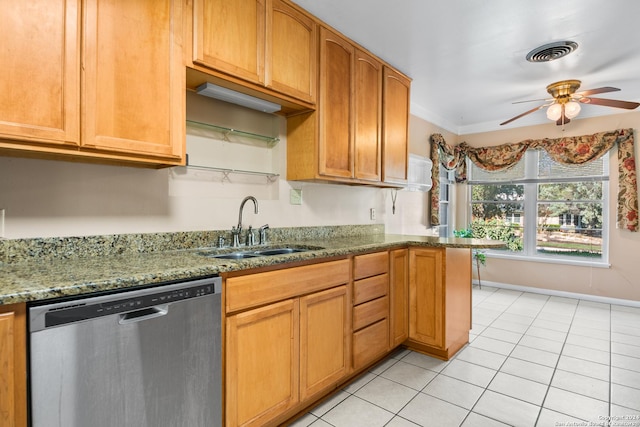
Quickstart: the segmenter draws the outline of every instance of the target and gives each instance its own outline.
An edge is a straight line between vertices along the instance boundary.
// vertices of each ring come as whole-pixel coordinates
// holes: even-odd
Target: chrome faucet
[[[251,200],[254,205],[254,214],[258,214],[259,210],[258,209],[258,203],[255,197],[251,196],[246,196],[242,201],[239,208],[238,225],[232,229],[232,234],[239,237],[242,231],[243,226],[242,225],[242,215],[244,206],[247,201]],[[239,240],[234,237],[233,242],[233,246],[239,246]]]

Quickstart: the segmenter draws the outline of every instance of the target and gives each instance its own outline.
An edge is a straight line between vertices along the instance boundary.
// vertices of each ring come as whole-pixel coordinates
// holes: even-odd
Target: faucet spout
[[[253,202],[254,206],[254,214],[258,214],[259,210],[258,209],[258,202],[255,197],[251,196],[246,196],[242,201],[239,210],[238,224],[237,226],[238,234],[241,232],[242,228],[242,215],[244,206],[246,202],[250,200]]]

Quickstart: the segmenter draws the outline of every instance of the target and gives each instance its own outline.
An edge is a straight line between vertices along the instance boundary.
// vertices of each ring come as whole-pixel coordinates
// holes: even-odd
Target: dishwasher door
[[[194,281],[34,307],[30,308],[30,413],[32,427],[208,427],[221,425],[221,278],[209,278]]]

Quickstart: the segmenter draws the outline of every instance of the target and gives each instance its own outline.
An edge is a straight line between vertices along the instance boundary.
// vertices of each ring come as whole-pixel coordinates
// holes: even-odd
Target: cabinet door
[[[76,146],[79,142],[79,92],[80,88],[79,31],[79,0],[4,1],[0,10],[0,37],[2,44],[0,51],[0,62],[3,76],[0,80],[0,138],[12,140],[42,142],[50,144]],[[0,146],[11,146],[11,143],[0,142]]]
[[[382,170],[384,182],[406,184],[407,180],[408,156],[408,129],[410,94],[410,82],[407,78],[387,67],[384,67],[383,98],[383,139],[382,146],[383,154],[382,158],[383,164]]]
[[[265,73],[266,86],[281,92],[310,103],[315,103],[316,97],[317,55],[317,25],[313,18],[308,15],[302,13],[280,0],[273,0],[273,5],[267,20],[266,66]]]
[[[302,400],[336,383],[348,374],[350,355],[349,341],[351,324],[349,297],[347,285],[327,290],[300,298],[300,392]]]
[[[355,49],[349,42],[326,28],[321,27],[320,56],[320,93],[319,106],[320,110],[319,143],[319,174],[324,176],[350,178],[354,177],[354,143],[352,121],[353,77]]]
[[[180,163],[184,154],[185,134],[185,69],[182,58],[182,0],[144,0],[125,2],[114,0],[87,0],[84,12],[84,54],[82,112],[82,146],[109,152],[124,153],[143,159],[167,159],[171,162]]]
[[[0,306],[0,425],[8,427],[23,427],[27,425],[26,396],[26,337],[25,304],[16,305]]]
[[[230,427],[243,426],[261,426],[274,417],[295,405],[299,400],[299,303],[297,299],[291,299],[231,316],[226,319],[226,425]]]
[[[390,307],[391,333],[390,341],[391,348],[398,346],[408,338],[409,334],[409,272],[408,268],[409,262],[408,249],[398,249],[390,252],[390,298],[391,296]]]
[[[355,77],[355,178],[372,181],[380,181],[381,157],[380,142],[382,86],[382,65],[378,60],[356,49]]]
[[[411,248],[409,254],[409,285],[410,307],[409,338],[434,347],[442,348],[444,344],[443,305],[444,301],[443,288],[443,249],[437,248]]]
[[[193,62],[255,83],[264,83],[264,78],[266,4],[266,0],[194,0],[193,34]]]

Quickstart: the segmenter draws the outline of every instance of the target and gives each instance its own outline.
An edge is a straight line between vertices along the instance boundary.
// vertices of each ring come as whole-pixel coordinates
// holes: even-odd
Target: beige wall
[[[610,268],[587,267],[534,262],[517,261],[493,258],[488,259],[486,267],[481,268],[481,278],[487,281],[587,294],[640,301],[640,234],[615,228],[616,210],[616,194],[618,182],[617,169],[617,150],[613,149],[610,158],[610,214],[609,227],[610,231],[609,256]],[[589,118],[573,121],[565,127],[565,131],[552,123],[541,125],[459,136],[459,141],[465,141],[474,147],[496,145],[529,139],[554,138],[589,134],[621,128],[631,128],[638,129],[640,125],[640,113],[634,112],[604,117]],[[463,224],[468,223],[468,209],[459,208],[466,205],[467,189],[458,192],[457,203],[458,222]],[[640,150],[636,131],[636,158],[638,158]],[[459,189],[466,186],[458,185]]]
[[[194,161],[228,168],[261,170],[281,174],[274,183],[268,183],[265,178],[231,174],[228,180],[222,180],[221,173],[179,168],[157,170],[41,160],[0,157],[0,209],[6,209],[5,238],[17,238],[224,229],[229,229],[238,222],[238,209],[243,196],[252,195],[258,199],[260,211],[256,216],[251,207],[245,207],[243,224],[257,227],[268,222],[273,227],[362,224],[384,224],[388,233],[427,234],[428,225],[428,193],[399,191],[396,200],[396,213],[392,213],[392,190],[351,186],[292,182],[286,181],[286,122],[283,118],[264,114],[218,102],[188,93],[188,117],[193,120],[205,121],[251,132],[279,136],[282,140],[273,148],[254,147],[243,144],[217,143],[207,147],[207,138],[188,134],[189,151],[194,151]],[[411,122],[410,149],[414,153],[428,155],[428,136],[438,129],[413,116]],[[303,205],[291,205],[290,199],[291,188],[302,189]],[[376,220],[370,220],[370,208],[376,209]]]

